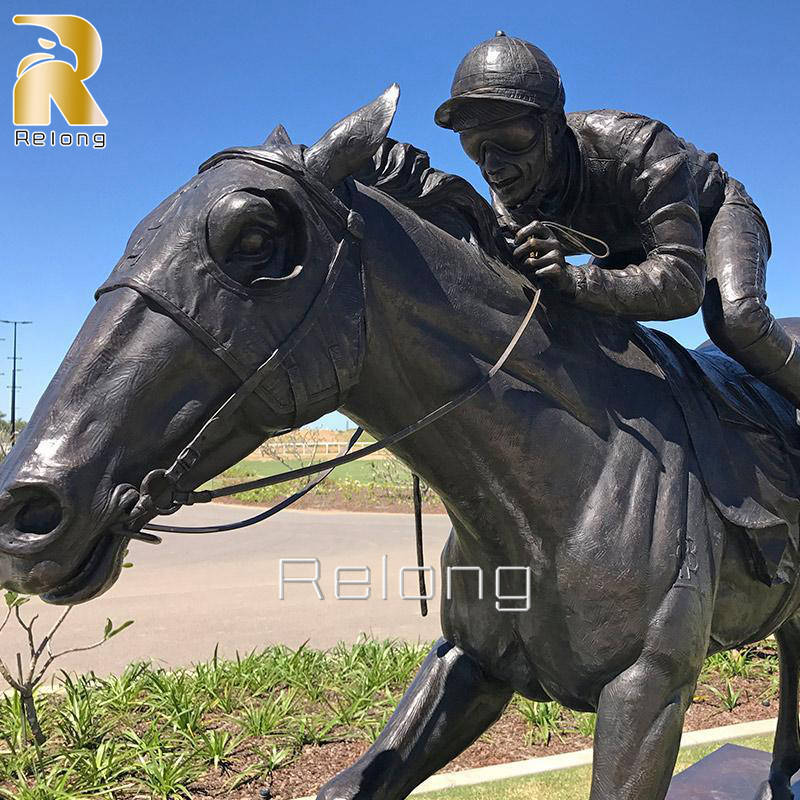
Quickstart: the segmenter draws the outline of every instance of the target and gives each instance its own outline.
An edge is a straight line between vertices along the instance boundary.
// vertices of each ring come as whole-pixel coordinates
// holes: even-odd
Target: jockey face
[[[468,157],[478,164],[484,178],[502,203],[509,209],[528,200],[535,201],[546,192],[545,180],[548,170],[545,127],[540,117],[532,112],[518,117],[462,130],[459,135],[462,147]]]

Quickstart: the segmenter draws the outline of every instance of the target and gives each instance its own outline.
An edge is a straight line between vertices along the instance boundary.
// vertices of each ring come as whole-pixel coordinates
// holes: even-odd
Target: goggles
[[[490,147],[512,156],[524,154],[536,146],[543,135],[544,129],[543,123],[529,113],[519,117],[490,125],[476,127],[460,132],[461,145],[467,155],[478,164],[482,163],[485,157],[486,148]]]

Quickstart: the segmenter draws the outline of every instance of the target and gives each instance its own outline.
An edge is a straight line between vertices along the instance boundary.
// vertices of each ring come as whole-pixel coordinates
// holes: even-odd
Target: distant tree
[[[6,456],[11,446],[11,424],[5,413],[0,410],[0,461]],[[23,420],[18,418],[15,427],[17,435],[23,430],[27,423]]]

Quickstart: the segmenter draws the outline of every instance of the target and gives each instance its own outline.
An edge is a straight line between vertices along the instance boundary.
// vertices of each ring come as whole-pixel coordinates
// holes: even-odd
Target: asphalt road
[[[296,647],[307,640],[311,646],[325,648],[341,640],[354,641],[360,634],[428,641],[439,636],[440,553],[450,527],[445,515],[425,516],[425,562],[435,568],[436,598],[429,603],[429,616],[421,618],[418,601],[401,598],[398,582],[401,567],[416,565],[412,515],[287,511],[242,532],[195,536],[166,534],[162,545],[154,546],[132,541],[128,559],[134,564],[105,595],[73,609],[55,639],[55,651],[89,644],[99,638],[107,617],[117,624],[132,618],[135,624],[93,651],[65,656],[54,667],[105,674],[121,671],[130,661],[143,659],[174,668],[210,658],[217,643],[222,656],[231,656],[276,642]],[[253,513],[253,507],[215,505],[185,509],[170,518],[177,524],[210,524],[233,521]],[[280,559],[317,559],[319,563],[319,598],[313,584],[284,582],[284,600],[280,599]],[[12,619],[0,636],[0,655],[6,664],[16,664],[16,652],[28,653],[24,635]],[[340,573],[340,596],[362,594],[369,588],[371,595],[367,600],[335,599],[334,583],[336,567],[370,567],[370,585],[344,585],[345,580],[367,580],[365,570]],[[40,613],[37,629],[46,630],[61,610],[34,599],[24,607],[25,616]],[[284,577],[314,577],[315,563],[285,563]],[[405,595],[417,595],[418,577],[413,571],[405,576]]]

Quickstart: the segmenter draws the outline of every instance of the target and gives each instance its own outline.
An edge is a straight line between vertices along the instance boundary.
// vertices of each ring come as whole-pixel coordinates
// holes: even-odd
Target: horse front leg
[[[599,698],[590,800],[663,800],[668,789],[678,752],[685,712],[692,699],[709,640],[708,613],[700,593],[691,589],[673,588],[667,596],[650,628],[641,654],[637,661],[604,687]]]
[[[441,638],[432,649],[377,740],[357,762],[324,785],[318,795],[318,800],[351,800],[356,797],[389,800],[403,798],[416,786],[462,751],[499,717],[512,695],[512,690],[505,685],[486,676],[478,664],[458,647]]]
[[[775,633],[779,648],[780,666],[780,682],[779,713],[773,750],[773,758],[769,779],[759,789],[755,800],[792,800],[791,778],[800,768],[800,731],[798,727],[798,682],[800,675],[800,617],[791,617]]]

